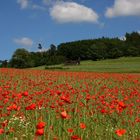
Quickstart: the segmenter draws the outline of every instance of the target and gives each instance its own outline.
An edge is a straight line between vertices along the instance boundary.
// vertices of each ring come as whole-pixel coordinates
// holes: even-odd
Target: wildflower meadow
[[[107,73],[85,72],[66,72],[58,71],[36,70],[10,69],[2,68],[0,71],[0,140],[140,140],[140,74],[127,74]]]

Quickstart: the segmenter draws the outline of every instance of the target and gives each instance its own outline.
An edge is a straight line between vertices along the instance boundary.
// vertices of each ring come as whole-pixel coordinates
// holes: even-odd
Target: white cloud
[[[140,16],[140,0],[115,0],[114,6],[110,8],[107,8],[107,10],[105,14],[105,16],[110,18],[118,16]]]
[[[42,0],[43,4],[47,5],[48,6],[53,5],[59,2],[66,2],[64,1],[68,2],[72,2],[74,0]]]
[[[32,7],[32,9],[37,10],[45,11],[47,9],[44,7],[39,5],[33,4]]]
[[[20,4],[21,8],[22,9],[23,9],[27,8],[29,4],[29,0],[17,0],[17,3]]]
[[[33,43],[32,39],[25,37],[21,38],[15,38],[13,41],[17,44],[23,46],[30,47],[34,44]]]
[[[43,2],[43,4],[47,5],[51,5],[56,3],[57,2],[62,0],[42,0]]]
[[[56,2],[50,10],[50,14],[52,18],[58,22],[62,23],[71,22],[90,22],[97,23],[98,21],[98,16],[96,12],[94,10],[83,5],[78,4],[74,2]]]
[[[124,36],[122,36],[118,38],[121,40],[124,41],[126,40],[126,37]]]
[[[20,5],[21,9],[25,9],[29,8],[27,9],[38,10],[45,11],[46,9],[46,8],[40,5],[36,4],[31,0],[17,0],[17,3]]]

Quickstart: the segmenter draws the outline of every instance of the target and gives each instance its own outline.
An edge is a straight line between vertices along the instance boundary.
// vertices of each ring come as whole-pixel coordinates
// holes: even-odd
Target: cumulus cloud
[[[78,4],[74,2],[66,2],[60,1],[62,2],[56,2],[50,10],[50,14],[52,18],[58,22],[62,23],[71,22],[90,22],[97,23],[98,21],[98,17],[99,17],[97,13],[94,10],[83,5]]]
[[[31,47],[33,44],[33,43],[32,39],[25,37],[21,38],[16,38],[13,40],[16,44],[27,47]]]
[[[29,4],[29,0],[17,0],[17,3],[20,4],[21,9],[23,9],[27,8]]]
[[[140,0],[115,0],[114,6],[109,8],[107,8],[105,15],[105,16],[110,18],[118,16],[140,16]]]

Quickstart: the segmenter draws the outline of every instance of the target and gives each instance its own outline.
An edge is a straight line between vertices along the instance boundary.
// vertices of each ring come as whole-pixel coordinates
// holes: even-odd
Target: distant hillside
[[[140,56],[140,34],[136,32],[131,32],[133,33],[126,33],[125,37],[125,41],[118,38],[107,38],[103,37],[98,39],[93,39],[77,41],[72,42],[62,43],[60,45],[56,46],[53,44],[51,44],[49,49],[46,51],[42,51],[42,47],[40,43],[39,46],[39,52],[28,52],[27,50],[23,49],[17,49],[14,53],[10,61],[10,66],[16,68],[24,68],[35,67],[43,65],[51,65],[64,63],[65,61],[72,60],[93,60],[93,61],[109,59],[115,59],[121,57],[128,57],[132,56],[136,57]]]
[[[86,60],[88,61],[81,61],[81,63],[80,65],[66,66],[64,64],[48,66],[46,67],[47,66],[43,66],[32,68],[33,69],[45,69],[45,67],[49,70],[54,70],[71,71],[85,71],[102,72],[109,72],[126,73],[140,73],[140,57],[120,57],[122,58],[115,59],[111,59],[96,61]]]

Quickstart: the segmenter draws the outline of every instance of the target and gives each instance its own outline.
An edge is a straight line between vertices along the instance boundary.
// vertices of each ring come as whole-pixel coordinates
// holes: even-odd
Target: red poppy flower
[[[119,136],[121,136],[126,133],[126,130],[124,129],[118,129],[114,132]]]
[[[4,133],[4,129],[0,129],[0,135]]]
[[[82,139],[78,136],[76,135],[72,135],[74,136],[71,136],[71,140],[80,140]]]
[[[36,107],[36,103],[35,105],[34,103],[30,105],[25,108],[27,110],[34,110]]]
[[[54,137],[53,140],[58,140],[58,138],[56,137]]]
[[[118,103],[120,107],[125,108],[126,108],[126,106],[123,101],[119,101]]]
[[[7,107],[7,109],[8,111],[15,110],[15,111],[21,108],[19,107],[15,104],[10,105],[12,106]]]
[[[23,94],[23,96],[28,96],[28,91],[25,91]]]
[[[105,109],[101,109],[101,113],[103,114],[107,113],[107,110]]]
[[[61,100],[65,101],[67,103],[71,103],[70,98],[66,96],[62,95],[64,96],[61,96]]]
[[[38,136],[40,136],[44,134],[44,129],[43,128],[41,129],[37,129],[35,134]]]
[[[61,93],[62,92],[58,90],[56,91],[57,95],[60,95]]]
[[[45,122],[39,122],[36,127],[37,129],[41,129],[45,127]]]
[[[61,117],[63,118],[67,118],[67,113],[68,112],[64,111],[62,112],[61,113]]]
[[[74,132],[73,131],[73,129],[70,128],[66,130],[69,132],[70,133]]]
[[[80,123],[80,127],[81,129],[85,129],[86,127],[85,123]]]

